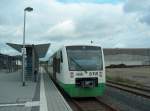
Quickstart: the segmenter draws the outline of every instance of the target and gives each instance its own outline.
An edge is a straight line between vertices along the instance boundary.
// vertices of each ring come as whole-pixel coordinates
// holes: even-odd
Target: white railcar
[[[103,50],[100,46],[88,45],[67,45],[69,46],[64,46],[57,51],[55,53],[51,58],[53,72],[51,76],[56,82],[61,87],[72,97],[93,97],[103,95],[105,87],[105,70],[104,57]]]

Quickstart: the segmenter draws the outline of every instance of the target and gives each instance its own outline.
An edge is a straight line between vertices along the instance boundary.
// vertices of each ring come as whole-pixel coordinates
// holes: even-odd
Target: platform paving
[[[26,82],[26,86],[23,87],[22,85],[21,76],[21,71],[14,72],[10,73],[8,73],[5,71],[0,71],[0,111],[72,111],[72,110],[63,97],[50,78],[43,68],[40,68],[40,70],[39,74],[40,74],[39,78],[37,82],[27,81]]]
[[[43,72],[42,74],[44,81],[45,92],[46,100],[47,107],[48,111],[72,111],[72,110],[69,105],[68,105],[66,101],[61,94],[52,81],[49,77],[48,74],[47,75],[43,69],[42,73]]]
[[[37,93],[39,93],[38,89],[39,81],[35,83],[36,82],[27,81],[25,87],[22,86],[21,77],[21,71],[19,71],[8,73],[9,72],[2,70],[4,71],[0,71],[0,111],[33,111],[33,109],[40,109],[38,108],[33,108],[35,107],[39,107],[39,98]]]

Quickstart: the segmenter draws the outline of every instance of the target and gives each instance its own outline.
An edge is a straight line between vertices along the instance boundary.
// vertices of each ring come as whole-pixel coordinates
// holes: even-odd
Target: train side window
[[[57,72],[60,73],[60,59],[57,59]]]
[[[55,74],[57,71],[57,60],[55,56],[53,59],[53,70]]]
[[[61,52],[60,50],[60,61],[63,62],[62,50]]]

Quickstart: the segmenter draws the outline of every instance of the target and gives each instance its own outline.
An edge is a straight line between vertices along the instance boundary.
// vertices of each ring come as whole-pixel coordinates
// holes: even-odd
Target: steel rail
[[[98,97],[95,97],[91,100],[88,101],[92,101],[90,102],[95,101],[98,105],[99,103],[100,107],[106,107],[104,109],[108,108],[106,109],[109,111],[121,111],[115,107],[114,107],[111,105],[105,102],[101,101]],[[81,104],[80,101],[73,99],[72,100],[72,101],[75,105],[79,111],[86,111],[86,107],[84,107],[82,106],[83,102],[83,100]],[[93,105],[89,106],[94,108],[96,106],[91,106]],[[86,103],[88,100],[85,100],[85,104]]]
[[[79,105],[79,102],[75,100],[72,99],[73,104],[75,104],[75,105],[79,111],[85,111],[81,105],[80,103]]]
[[[111,83],[107,82],[106,85],[110,87],[111,87],[125,91],[136,95],[144,97],[150,99],[150,93],[149,92],[145,92],[141,90],[132,88],[127,86],[119,85],[120,84]]]
[[[111,104],[109,104],[103,101],[98,97],[96,97],[97,101],[106,106],[110,108],[108,109],[111,109],[113,111],[120,111],[119,108],[115,107]]]
[[[145,92],[149,92],[150,94],[150,88],[145,88],[137,86],[124,83],[112,81],[113,80],[107,80],[108,83],[116,84],[119,85],[132,88],[135,89],[145,91]]]

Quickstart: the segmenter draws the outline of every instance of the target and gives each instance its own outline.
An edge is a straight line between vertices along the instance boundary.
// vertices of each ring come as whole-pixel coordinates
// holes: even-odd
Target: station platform
[[[40,94],[40,103],[41,101],[40,111],[72,111],[72,110],[63,97],[59,91],[56,87],[53,82],[49,77],[48,74],[46,74],[45,70],[41,69],[41,86],[40,91],[41,89]],[[45,93],[43,92],[44,90],[45,92]]]
[[[9,73],[5,70],[0,70],[0,111],[34,111],[33,109],[39,110],[40,97],[39,99],[40,91],[40,86],[39,88],[40,81],[36,82],[26,81],[26,86],[24,87],[22,86],[21,75],[21,70],[14,72]]]
[[[9,73],[5,71],[0,71],[0,111],[72,111],[72,110],[63,97],[47,74],[45,73],[44,69],[41,68],[40,71],[40,75],[41,75],[38,81],[36,82],[26,81],[26,86],[23,87],[22,85],[21,78],[21,71],[20,71]]]

